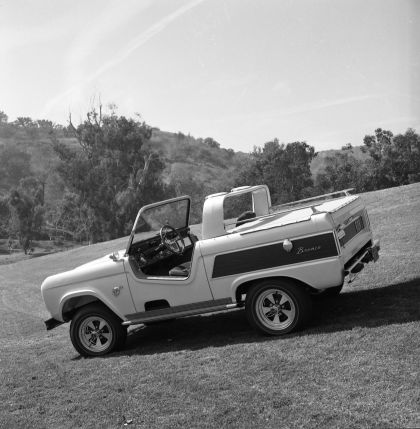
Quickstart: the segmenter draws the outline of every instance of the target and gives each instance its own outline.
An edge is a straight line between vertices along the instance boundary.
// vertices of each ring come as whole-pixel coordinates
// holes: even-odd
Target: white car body
[[[234,189],[230,192],[211,195],[205,199],[202,221],[202,237],[198,241],[189,230],[189,197],[181,197],[146,206],[139,211],[127,249],[100,258],[69,271],[49,277],[43,282],[41,289],[45,304],[52,317],[47,323],[47,330],[72,319],[79,309],[90,304],[99,302],[116,315],[124,326],[222,310],[244,305],[247,293],[256,283],[269,279],[285,280],[312,293],[342,286],[346,275],[353,277],[366,263],[378,257],[379,243],[373,241],[367,212],[360,197],[346,191],[297,202],[273,212],[268,188],[264,185]],[[186,244],[182,255],[174,255],[159,243],[160,239],[157,235],[143,239],[138,231],[154,224],[153,229],[163,225],[151,217],[146,221],[146,213],[158,213],[172,205],[187,210],[184,226],[182,209],[176,213],[177,229]],[[226,219],[224,213],[228,198],[241,197],[252,200],[252,217],[237,227],[238,217]],[[172,232],[172,245],[183,247]],[[174,209],[160,216],[174,215]],[[182,264],[174,269],[173,264]]]

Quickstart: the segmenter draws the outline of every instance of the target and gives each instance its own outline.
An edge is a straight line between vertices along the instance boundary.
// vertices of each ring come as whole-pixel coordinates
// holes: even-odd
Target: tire
[[[310,297],[300,285],[284,280],[265,280],[254,286],[248,293],[246,298],[245,309],[246,315],[250,325],[259,331],[265,334],[274,336],[287,334],[297,330],[303,326],[310,317],[312,305]]]
[[[312,295],[313,298],[318,299],[331,298],[335,297],[339,295],[343,287],[343,285],[342,285],[334,287],[325,289],[314,292]]]
[[[111,352],[120,348],[124,345],[127,335],[127,329],[121,323],[122,321],[112,312],[106,307],[100,304],[91,304],[81,308],[75,315],[72,320],[70,327],[70,338],[75,349],[83,356],[101,356]]]

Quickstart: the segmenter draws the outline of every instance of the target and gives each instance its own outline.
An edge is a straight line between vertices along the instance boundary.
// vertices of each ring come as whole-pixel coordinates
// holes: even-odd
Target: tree
[[[373,177],[375,190],[387,187],[403,185],[419,180],[420,162],[420,137],[414,130],[409,128],[404,135],[400,134],[394,137],[391,131],[383,130],[379,128],[375,130],[375,135],[366,135],[364,139],[364,146],[362,150],[371,156],[370,167],[375,173]]]
[[[29,117],[17,117],[17,118],[14,122],[15,125],[19,127],[25,128],[36,127],[36,123]]]
[[[19,117],[14,121],[13,125],[24,130],[27,136],[32,139],[38,136],[38,126],[36,122],[36,121],[31,120],[33,119],[29,117]]]
[[[8,122],[8,116],[5,112],[0,110],[0,125],[7,124]]]
[[[210,137],[208,137],[204,139],[204,144],[208,145],[209,147],[218,149],[220,148],[220,144],[217,141]]]
[[[148,203],[159,201],[165,199],[170,191],[170,187],[162,181],[162,172],[165,167],[165,165],[158,154],[152,152],[144,156],[144,167],[138,171],[137,176],[129,178],[128,186],[124,188],[115,195],[116,209],[116,215],[119,220],[122,229],[126,234],[130,231],[137,213],[141,206]]]
[[[43,119],[39,120],[36,120],[35,123],[37,128],[41,131],[42,131],[48,135],[53,134],[55,130],[60,128],[60,127],[55,125],[52,121]]]
[[[304,142],[296,142],[285,144],[280,144],[277,138],[272,141],[268,142],[262,147],[255,147],[251,155],[250,159],[244,161],[238,172],[235,182],[237,186],[244,185],[254,185],[264,183],[269,187],[273,202],[277,204],[283,202],[304,198],[310,194],[313,185],[310,167],[310,162],[316,154],[313,147]]]
[[[205,198],[207,195],[216,191],[207,184],[195,176],[193,171],[183,168],[182,169],[178,169],[172,172],[170,178],[170,185],[173,189],[173,193],[177,196],[188,195],[192,197],[190,212],[190,217],[191,223],[200,223],[202,219],[202,209]]]
[[[31,156],[27,153],[14,146],[6,146],[0,150],[0,188],[7,189],[18,186],[20,180],[23,178],[31,175],[31,171],[30,164]]]
[[[357,192],[361,192],[371,190],[370,172],[365,163],[356,159],[352,154],[350,149],[348,148],[343,152],[338,152],[333,156],[329,156],[325,158],[325,166],[323,170],[316,175],[315,182],[315,187],[318,193],[328,193],[350,188],[355,188]]]
[[[420,135],[416,133],[414,129],[410,128],[403,134],[399,134],[393,138],[394,154],[394,168],[395,178],[399,185],[403,185],[420,181]]]
[[[44,209],[41,203],[40,198],[41,193],[39,188],[36,187],[36,181],[32,178],[28,180],[22,180],[18,188],[11,191],[8,202],[10,214],[10,235],[16,235],[26,255],[30,247],[31,242],[37,234],[41,232],[41,227],[43,223]]]
[[[66,192],[61,200],[56,203],[53,207],[50,207],[47,213],[46,228],[49,232],[50,237],[54,237],[69,236],[73,239],[78,241],[89,240],[92,234],[91,233],[94,223],[94,215],[92,211],[86,203],[81,202],[80,198],[76,193]]]
[[[9,227],[10,213],[8,201],[8,197],[6,196],[2,196],[4,197],[0,197],[0,237],[4,237],[9,235]]]
[[[55,140],[54,147],[61,161],[57,169],[70,191],[78,195],[80,207],[84,205],[89,209],[94,221],[90,231],[92,241],[111,239],[128,233],[136,212],[143,204],[155,201],[165,194],[165,186],[160,177],[164,165],[159,156],[144,149],[144,143],[151,138],[152,129],[138,119],[128,119],[123,116],[117,116],[114,110],[109,114],[103,114],[101,105],[98,110],[92,108],[84,122],[75,127],[70,120],[70,127],[80,146],[80,150],[73,150]]]
[[[393,135],[391,131],[383,130],[379,128],[375,130],[375,135],[366,135],[364,138],[364,147],[362,147],[362,151],[366,152],[370,155],[371,159],[370,165],[374,174],[372,178],[374,183],[374,188],[379,189],[394,186],[396,185],[393,175],[392,148],[392,139]]]
[[[4,111],[0,111],[0,137],[6,138],[10,138],[14,133],[13,127],[12,124],[8,123],[8,116]]]
[[[310,168],[311,161],[316,155],[314,147],[310,146],[305,142],[294,142],[286,145],[285,150],[286,167],[285,174],[289,184],[288,187],[289,191],[288,196],[288,200],[298,199],[308,197],[310,196],[311,189],[313,185],[312,174]]]

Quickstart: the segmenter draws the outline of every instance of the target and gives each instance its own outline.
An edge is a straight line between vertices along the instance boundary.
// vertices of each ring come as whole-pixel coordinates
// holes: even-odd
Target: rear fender
[[[304,264],[299,264],[278,268],[250,273],[235,278],[230,287],[231,291],[231,295],[233,302],[237,302],[237,291],[239,287],[245,283],[253,282],[269,278],[280,278],[287,279],[301,285],[305,285],[314,289],[323,289],[343,284],[344,278],[344,271],[338,257],[320,261],[316,261]]]
[[[312,287],[298,279],[282,275],[273,275],[263,276],[259,275],[261,276],[251,278],[243,279],[239,282],[235,282],[235,286],[232,285],[232,301],[239,304],[239,303],[243,302],[242,297],[243,294],[247,294],[249,288],[261,281],[271,279],[281,280],[285,280],[296,284],[303,288],[308,289],[312,289]]]

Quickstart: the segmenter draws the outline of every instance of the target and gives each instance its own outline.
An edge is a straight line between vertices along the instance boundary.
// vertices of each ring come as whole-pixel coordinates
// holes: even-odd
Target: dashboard
[[[159,233],[157,235],[148,239],[133,244],[129,250],[130,259],[136,261],[137,268],[141,269],[153,265],[160,263],[166,260],[171,259],[176,256],[162,244]],[[185,248],[183,253],[185,254],[188,250],[192,250],[195,241],[196,241],[195,237],[190,235],[188,230],[182,230],[184,231],[179,231],[184,241]],[[177,241],[181,244],[181,239]]]

